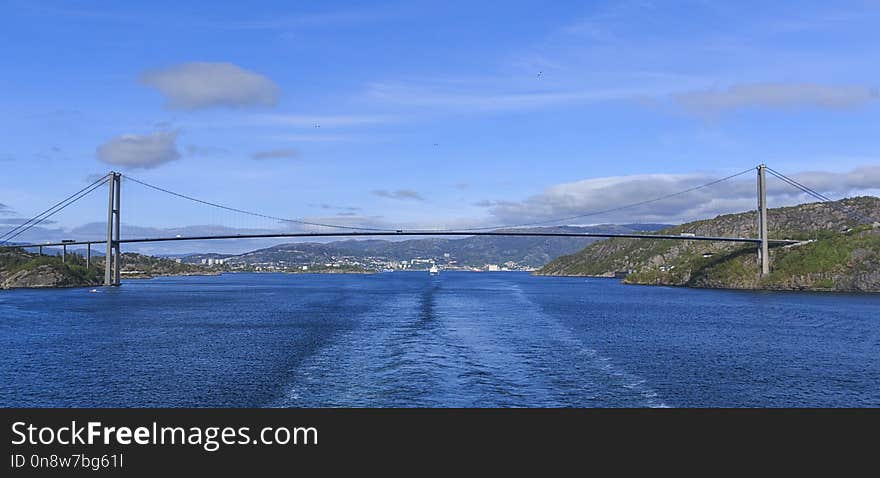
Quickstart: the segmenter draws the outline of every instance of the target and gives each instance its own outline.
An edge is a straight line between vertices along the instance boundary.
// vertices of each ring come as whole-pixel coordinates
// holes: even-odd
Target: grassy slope
[[[759,278],[754,246],[675,241],[633,240],[609,240],[594,244],[575,254],[556,259],[538,273],[552,275],[605,275],[620,271],[630,272],[625,281],[629,283],[679,285],[702,287],[840,290],[880,290],[880,231],[864,224],[846,232],[839,231],[855,225],[856,220],[826,206],[813,204],[773,210],[777,221],[773,236],[815,241],[796,247],[778,247],[771,250],[771,275],[765,278]],[[747,233],[755,214],[743,213],[678,226],[664,231],[668,233],[695,232],[729,235],[738,231]],[[880,203],[877,198],[856,198],[848,201],[848,205],[875,216]]]

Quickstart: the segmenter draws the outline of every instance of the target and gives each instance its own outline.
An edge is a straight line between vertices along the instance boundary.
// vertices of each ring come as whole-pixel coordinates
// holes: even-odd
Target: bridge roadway
[[[342,237],[377,237],[400,236],[490,236],[515,237],[558,237],[581,238],[618,238],[709,241],[761,244],[761,238],[717,237],[638,233],[615,234],[611,233],[586,233],[505,231],[402,231],[338,232],[249,234],[203,236],[186,236],[122,239],[117,242],[121,244],[203,240],[240,239],[303,238]],[[98,244],[106,244],[106,240],[87,241],[51,242],[0,246],[0,248],[25,248],[53,246],[64,246]],[[773,245],[784,245],[795,244],[801,241],[782,239],[769,239],[768,244]]]

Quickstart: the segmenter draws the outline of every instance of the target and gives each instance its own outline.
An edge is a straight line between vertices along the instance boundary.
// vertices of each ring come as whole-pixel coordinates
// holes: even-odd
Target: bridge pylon
[[[770,264],[768,234],[767,193],[766,180],[766,164],[760,164],[757,168],[757,186],[758,206],[757,210],[758,214],[758,231],[760,242],[758,250],[758,260],[760,264],[761,272],[761,276],[767,276],[770,271]]]
[[[106,244],[105,267],[104,286],[120,286],[121,259],[119,238],[120,236],[120,205],[121,173],[111,171],[108,183],[109,187],[108,204],[107,239]]]

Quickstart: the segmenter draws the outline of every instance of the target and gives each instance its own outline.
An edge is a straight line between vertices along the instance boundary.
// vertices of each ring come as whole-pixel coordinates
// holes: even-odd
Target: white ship
[[[439,275],[439,270],[437,266],[436,265],[432,265],[429,270],[429,274],[432,275]]]

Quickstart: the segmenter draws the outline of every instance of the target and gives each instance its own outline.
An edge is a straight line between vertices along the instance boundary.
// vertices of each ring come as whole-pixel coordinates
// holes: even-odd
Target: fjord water
[[[126,281],[121,288],[0,291],[0,405],[69,407],[188,406],[254,407],[369,406],[487,407],[506,406],[586,407],[723,406],[880,406],[880,296],[860,295],[723,291],[622,285],[610,279],[537,277],[522,273],[446,272],[434,277],[422,272],[396,272],[370,275],[242,274]]]

